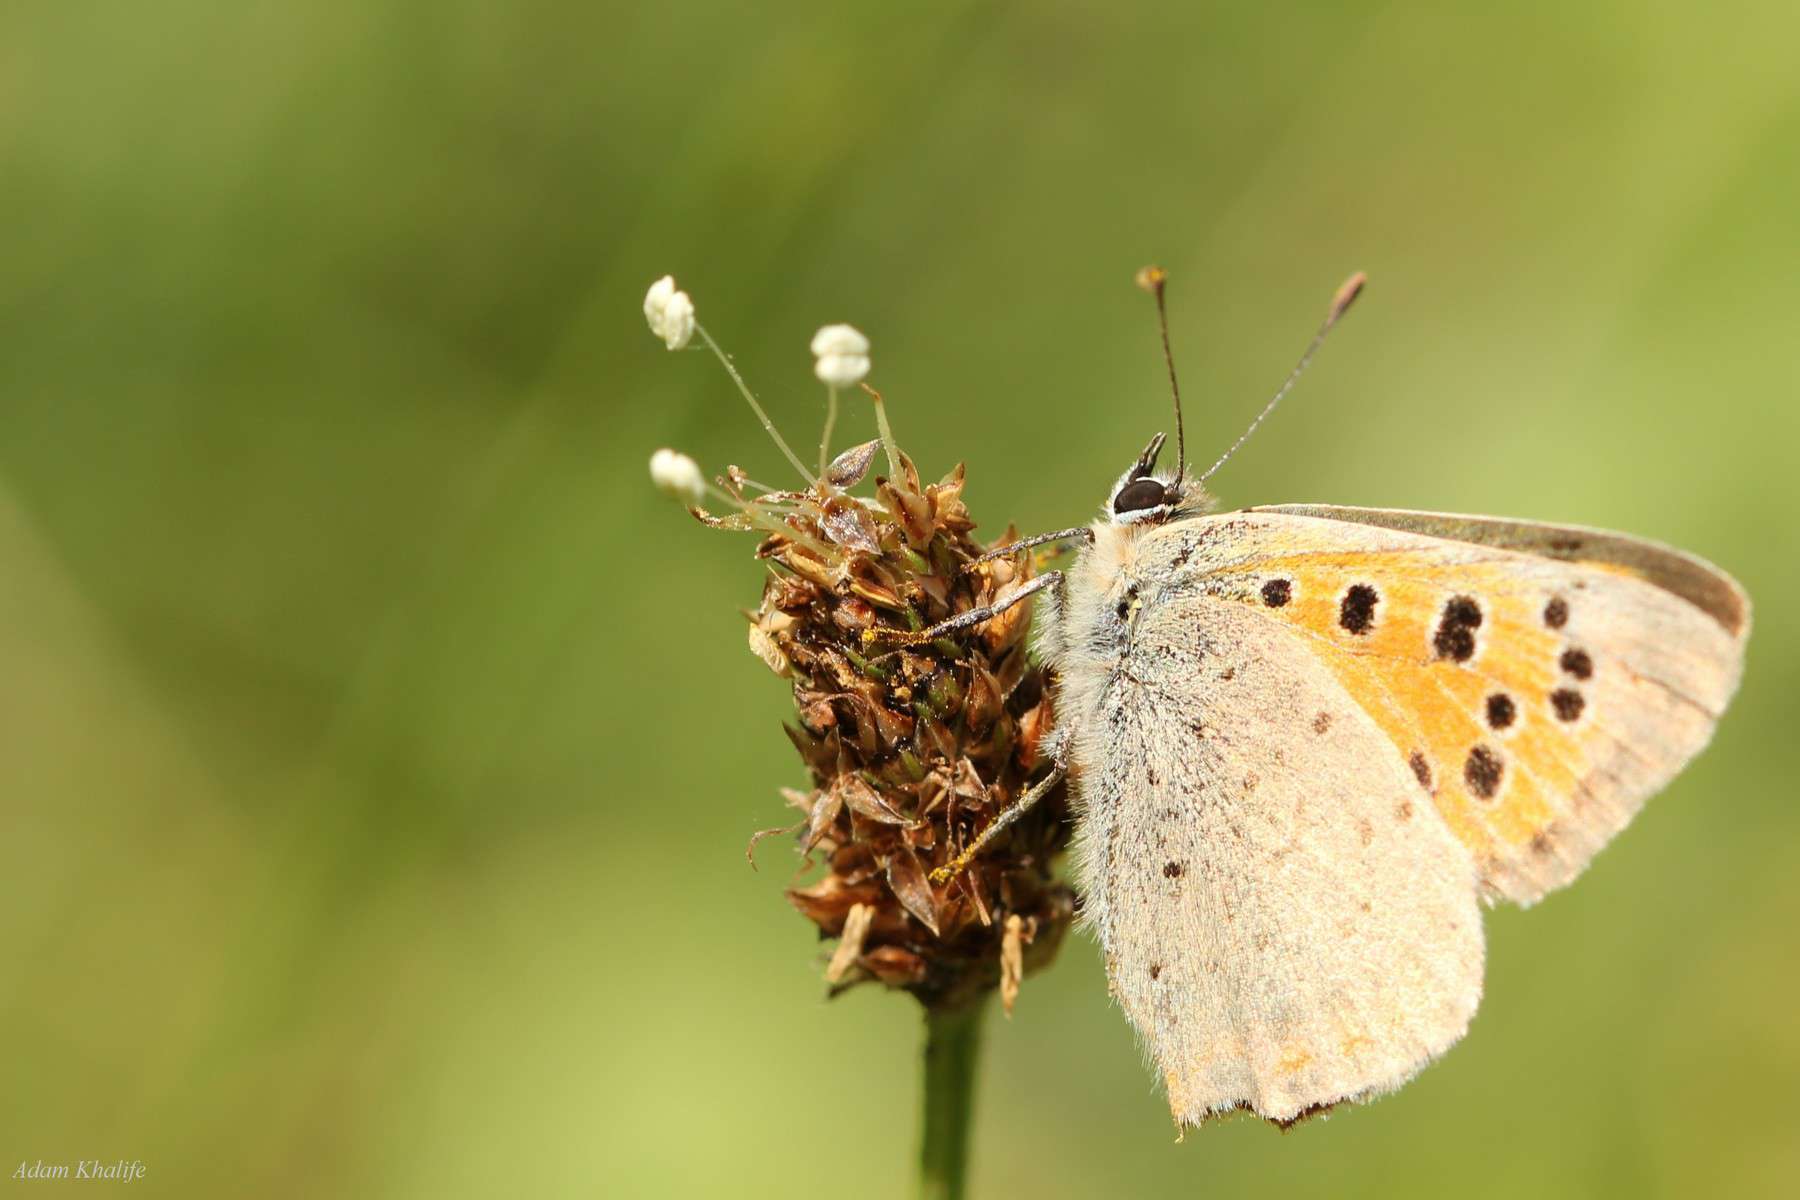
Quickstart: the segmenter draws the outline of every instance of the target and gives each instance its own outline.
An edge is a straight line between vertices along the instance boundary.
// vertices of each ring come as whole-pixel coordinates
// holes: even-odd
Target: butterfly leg
[[[1059,571],[1051,571],[1033,578],[1009,595],[993,604],[973,608],[917,632],[885,627],[867,629],[863,635],[865,643],[890,642],[906,645],[917,645],[932,641],[940,637],[979,625],[1000,615],[1045,587],[1060,587],[1064,574]]]
[[[1004,809],[948,864],[933,871],[930,876],[931,883],[941,886],[959,876],[991,842],[1023,816],[1049,793],[1068,774],[1067,736],[1058,730],[1047,737],[1045,749],[1051,760],[1051,769],[1045,777],[1032,786],[1011,805]]]
[[[1091,544],[1094,538],[1093,529],[1089,526],[1082,526],[1029,537],[990,549],[965,564],[964,571],[983,563],[1010,556],[1020,551],[1048,543],[1079,539]]]

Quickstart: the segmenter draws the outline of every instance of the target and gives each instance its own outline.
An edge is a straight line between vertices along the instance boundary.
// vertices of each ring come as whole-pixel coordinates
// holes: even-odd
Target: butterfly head
[[[1197,482],[1185,478],[1179,463],[1176,472],[1159,474],[1155,470],[1156,460],[1165,441],[1165,434],[1158,433],[1136,461],[1120,478],[1112,490],[1105,509],[1107,518],[1116,525],[1159,523],[1179,515],[1207,507],[1207,495]]]

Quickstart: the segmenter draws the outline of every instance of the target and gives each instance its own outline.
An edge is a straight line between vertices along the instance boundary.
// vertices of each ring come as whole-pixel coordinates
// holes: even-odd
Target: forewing
[[[1207,591],[1268,615],[1301,636],[1412,767],[1452,831],[1475,856],[1485,891],[1526,904],[1574,878],[1594,855],[1705,743],[1738,684],[1750,605],[1736,581],[1697,558],[1645,541],[1589,529],[1440,514],[1293,505],[1210,518],[1166,535],[1198,538],[1195,554]]]
[[[1262,613],[1212,596],[1179,593],[1150,602],[1136,617],[1123,655],[1109,671],[1077,669],[1065,680],[1084,805],[1079,856],[1088,916],[1103,943],[1112,990],[1143,1037],[1165,1080],[1175,1117],[1185,1124],[1240,1107],[1283,1123],[1336,1103],[1396,1088],[1462,1035],[1479,1000],[1483,946],[1472,861],[1445,827],[1390,739],[1323,662],[1309,640]]]

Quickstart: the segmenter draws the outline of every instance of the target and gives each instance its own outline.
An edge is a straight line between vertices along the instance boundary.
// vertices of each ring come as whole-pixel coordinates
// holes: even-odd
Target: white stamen
[[[658,489],[689,507],[698,506],[705,495],[705,481],[699,466],[691,457],[668,448],[656,450],[650,461],[650,473],[653,482]]]
[[[694,305],[686,293],[677,289],[672,276],[664,276],[651,285],[646,294],[644,305],[645,316],[650,330],[663,340],[670,351],[683,349],[691,338],[695,328]]]
[[[870,369],[869,340],[861,332],[846,324],[834,324],[820,328],[812,339],[811,349],[816,358],[815,375],[823,382],[833,387],[851,387],[866,377]]]

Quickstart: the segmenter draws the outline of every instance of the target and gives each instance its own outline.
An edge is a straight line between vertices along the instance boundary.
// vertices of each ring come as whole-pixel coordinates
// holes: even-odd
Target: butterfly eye
[[[1160,481],[1150,478],[1139,478],[1128,483],[1118,491],[1113,500],[1112,508],[1115,513],[1138,511],[1154,508],[1169,503],[1166,490]]]

